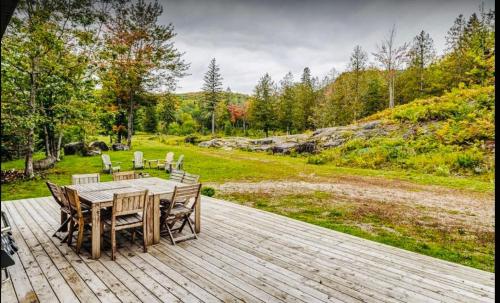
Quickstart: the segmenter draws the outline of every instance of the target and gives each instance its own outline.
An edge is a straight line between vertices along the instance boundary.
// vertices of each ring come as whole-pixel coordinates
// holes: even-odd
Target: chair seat
[[[117,226],[134,224],[138,223],[142,223],[142,215],[136,214],[130,214],[132,215],[128,215],[120,216],[116,217],[116,224]],[[105,224],[111,226],[112,222],[111,218],[107,218],[103,220],[104,225]]]
[[[178,204],[174,206],[170,213],[170,216],[175,217],[183,215],[192,213],[194,211],[190,208],[186,207],[185,206],[181,204]],[[164,212],[162,209],[160,210],[163,212]]]

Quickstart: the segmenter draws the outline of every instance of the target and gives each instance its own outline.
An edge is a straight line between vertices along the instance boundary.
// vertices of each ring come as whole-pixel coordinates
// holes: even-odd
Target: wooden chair
[[[55,201],[60,205],[61,217],[61,224],[59,228],[55,232],[52,236],[57,237],[63,242],[67,239],[67,235],[65,238],[58,237],[57,234],[62,231],[67,231],[68,224],[71,219],[71,212],[70,207],[62,188],[59,186],[49,181],[46,182],[46,183]]]
[[[174,160],[174,153],[172,152],[168,152],[166,155],[165,159],[162,163],[162,160],[157,160],[157,169],[162,169],[162,168],[169,172],[171,171],[173,162]]]
[[[113,166],[112,163],[108,154],[103,154],[101,155],[103,166],[103,171],[108,173],[111,174],[116,171],[120,171],[120,166]],[[122,163],[120,162],[113,162],[116,163]]]
[[[144,252],[147,252],[146,241],[147,241],[146,226],[146,222],[145,217],[147,213],[147,208],[148,190],[140,191],[124,193],[116,193],[114,194],[111,218],[102,221],[101,230],[103,230],[106,225],[110,228],[111,234],[112,254],[111,259],[116,260],[116,232],[120,230],[133,228],[132,237],[132,241],[134,240],[135,232],[135,228],[142,227]]]
[[[182,182],[182,181],[184,177],[185,172],[181,170],[172,170],[171,174],[170,172],[170,176],[169,180],[178,182]]]
[[[133,171],[127,171],[125,172],[118,172],[113,174],[113,181],[130,180],[135,179],[137,178],[137,174]]]
[[[174,245],[178,242],[194,238],[198,239],[190,219],[190,215],[194,212],[195,207],[198,202],[198,197],[200,193],[201,184],[194,184],[180,187],[175,187],[171,202],[166,205],[160,204],[160,210],[161,214],[160,219],[160,226],[164,228],[167,232],[173,245]],[[187,235],[174,237],[173,234],[174,231],[181,233],[186,223],[189,227],[192,233]],[[178,228],[174,228],[175,224],[181,220],[181,224]]]
[[[191,184],[197,184],[199,180],[200,176],[198,175],[196,175],[185,172],[184,175],[183,180],[182,178],[182,183]]]
[[[180,155],[177,161],[173,167],[172,166],[172,170],[181,170],[183,169],[183,165],[184,155]]]
[[[91,212],[86,207],[82,208],[77,191],[71,188],[65,187],[64,190],[71,212],[70,219],[69,229],[67,242],[69,246],[71,246],[73,235],[74,230],[75,232],[75,227],[77,227],[78,233],[76,251],[77,254],[79,254],[83,240],[83,234],[85,225],[91,225],[92,223]]]
[[[133,164],[133,169],[143,169],[144,167],[144,163],[145,161],[143,157],[143,152],[141,151],[137,151],[135,152],[134,153],[134,159],[132,160]]]
[[[96,183],[100,182],[100,177],[99,173],[94,173],[96,174],[78,174],[72,175],[72,184],[74,185],[83,184]]]

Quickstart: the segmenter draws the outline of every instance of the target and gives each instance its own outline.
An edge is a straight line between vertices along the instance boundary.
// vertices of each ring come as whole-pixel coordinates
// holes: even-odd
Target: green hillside
[[[380,169],[406,169],[445,176],[450,175],[481,175],[487,180],[494,180],[494,169],[495,125],[494,127],[495,90],[493,86],[466,89],[456,89],[442,96],[416,100],[407,104],[379,112],[357,122],[361,124],[372,121],[378,121],[382,122],[376,127],[384,130],[368,138],[364,137],[358,137],[354,134],[346,134],[345,143],[334,148],[325,150],[320,154],[310,158],[310,163],[316,163],[333,162],[338,165]]]

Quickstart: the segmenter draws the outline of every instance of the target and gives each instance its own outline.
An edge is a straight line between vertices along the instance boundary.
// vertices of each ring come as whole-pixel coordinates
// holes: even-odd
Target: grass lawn
[[[322,192],[301,195],[282,193],[277,195],[238,193],[222,193],[217,192],[216,196],[340,231],[410,250],[490,271],[494,271],[494,233],[477,232],[473,230],[447,229],[433,223],[421,224],[425,219],[423,210],[422,216],[409,215],[402,220],[401,214],[412,214],[405,206],[389,204],[383,209],[354,201],[345,201],[328,193]],[[265,180],[297,180],[310,181],[314,179],[331,180],[348,176],[365,176],[382,178],[386,180],[402,180],[417,184],[437,185],[462,191],[492,194],[494,190],[494,184],[478,177],[445,177],[402,171],[388,171],[337,167],[331,164],[319,165],[307,164],[307,157],[276,156],[261,153],[232,150],[210,149],[179,143],[180,138],[170,137],[161,137],[145,134],[134,136],[133,151],[108,152],[112,161],[121,161],[122,172],[132,168],[132,155],[135,150],[143,150],[145,159],[164,159],[166,151],[174,151],[176,160],[181,153],[185,155],[185,171],[201,175],[201,183],[222,183],[231,181],[254,182]],[[35,180],[2,185],[1,201],[32,197],[49,196],[49,192],[45,184],[46,179],[62,185],[71,183],[71,174],[100,172],[102,168],[101,157],[66,156],[57,165]],[[2,163],[2,170],[13,168],[22,169],[23,160]],[[153,169],[146,169],[151,175],[165,178],[169,177],[164,171]],[[101,174],[102,181],[111,181],[111,175]]]

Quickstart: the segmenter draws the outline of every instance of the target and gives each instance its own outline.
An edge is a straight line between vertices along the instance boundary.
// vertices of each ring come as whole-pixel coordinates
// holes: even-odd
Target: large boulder
[[[318,152],[317,145],[315,142],[305,142],[300,144],[299,144],[295,147],[295,151],[298,153],[307,153],[312,154]]]
[[[112,146],[112,150],[115,151],[124,151],[129,150],[129,147],[127,145],[120,143],[113,143]]]
[[[82,142],[72,142],[67,144],[63,147],[65,156],[66,155],[69,155],[82,154],[85,148],[85,144]]]
[[[33,166],[34,170],[45,170],[54,166],[56,161],[56,158],[54,157],[47,157],[47,158],[40,160],[35,161],[33,162]]]
[[[292,150],[294,148],[299,144],[295,142],[286,142],[284,143],[283,143],[276,145],[271,149],[273,153],[276,153],[289,154]]]
[[[107,151],[110,149],[104,141],[94,141],[89,144],[89,147],[95,150],[96,149],[98,149],[102,151]]]

